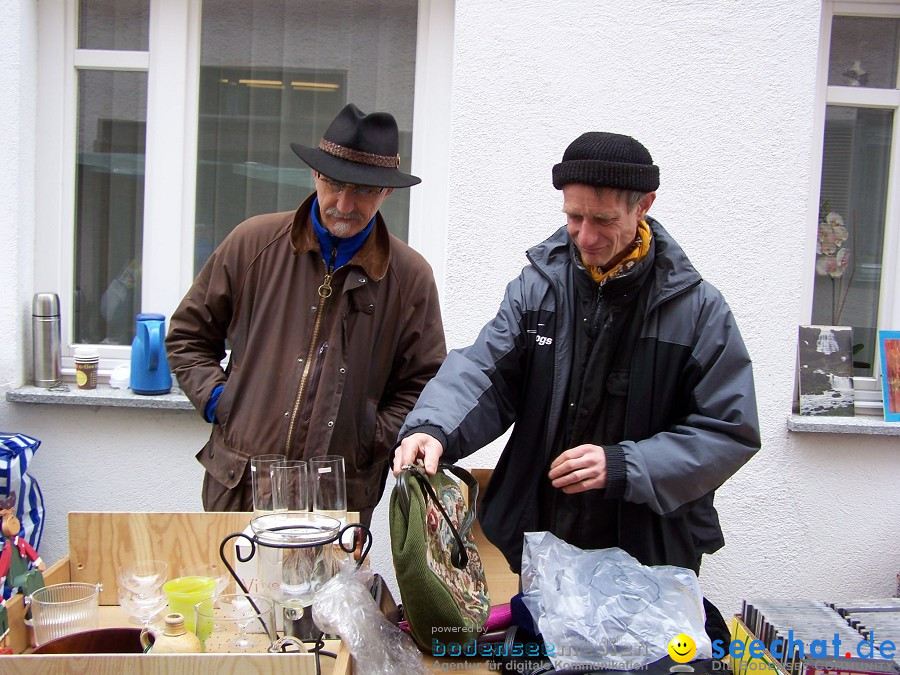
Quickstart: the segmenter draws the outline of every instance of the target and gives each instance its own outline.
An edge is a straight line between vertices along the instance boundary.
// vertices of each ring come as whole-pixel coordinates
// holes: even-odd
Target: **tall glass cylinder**
[[[286,456],[282,454],[265,454],[250,458],[250,465],[254,515],[258,516],[274,511],[273,474],[273,468],[276,464],[286,461]]]
[[[347,522],[347,502],[344,458],[340,456],[328,455],[309,459],[313,510],[317,513],[337,519],[344,526]]]
[[[301,460],[288,460],[273,465],[273,505],[275,511],[307,511],[309,507],[309,489],[307,463]]]

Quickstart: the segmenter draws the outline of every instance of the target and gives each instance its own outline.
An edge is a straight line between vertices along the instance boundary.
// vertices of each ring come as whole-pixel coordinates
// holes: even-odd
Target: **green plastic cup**
[[[183,615],[186,628],[190,631],[196,633],[194,608],[196,604],[213,597],[216,587],[216,579],[202,576],[184,576],[167,581],[163,586],[171,612],[177,612]]]

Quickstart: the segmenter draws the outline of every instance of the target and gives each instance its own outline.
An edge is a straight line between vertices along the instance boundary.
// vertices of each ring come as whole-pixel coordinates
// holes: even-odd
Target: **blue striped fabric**
[[[34,549],[38,551],[43,531],[44,517],[44,501],[38,482],[26,472],[28,465],[41,442],[24,434],[13,434],[0,432],[0,498],[7,497],[15,491],[17,502],[16,514],[23,527],[23,535]],[[0,542],[4,538],[0,534]]]

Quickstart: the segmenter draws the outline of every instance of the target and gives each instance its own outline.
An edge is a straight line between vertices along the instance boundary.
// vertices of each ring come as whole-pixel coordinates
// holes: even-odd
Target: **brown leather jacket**
[[[371,234],[350,262],[333,273],[330,297],[322,288],[326,269],[310,218],[313,194],[295,211],[257,216],[239,224],[212,255],[172,317],[166,342],[168,359],[180,385],[202,416],[213,389],[224,382],[210,439],[196,457],[206,469],[202,501],[206,510],[252,510],[249,457],[282,452],[291,460],[331,454],[345,457],[349,509],[360,511],[365,522],[384,491],[389,455],[405,416],[447,355],[438,298],[430,266],[421,255],[389,233],[379,212]],[[232,350],[228,367],[222,370],[226,338]]]

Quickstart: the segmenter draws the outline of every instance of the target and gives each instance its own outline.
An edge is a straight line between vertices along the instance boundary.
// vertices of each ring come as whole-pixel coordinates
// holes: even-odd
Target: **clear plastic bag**
[[[560,669],[582,666],[621,670],[630,670],[654,662],[667,655],[669,640],[682,633],[692,637],[697,647],[696,659],[711,658],[711,643],[705,631],[705,615],[699,582],[693,570],[672,566],[646,567],[620,548],[585,551],[573,546],[546,532],[526,533],[522,564],[523,600],[539,629],[554,667]]]
[[[399,628],[387,620],[376,604],[369,589],[375,575],[369,567],[357,568],[353,560],[344,560],[338,573],[315,593],[312,608],[313,620],[318,628],[326,633],[339,635],[354,659],[354,672],[359,675],[406,674],[424,675],[425,671],[421,655],[411,638]]]

